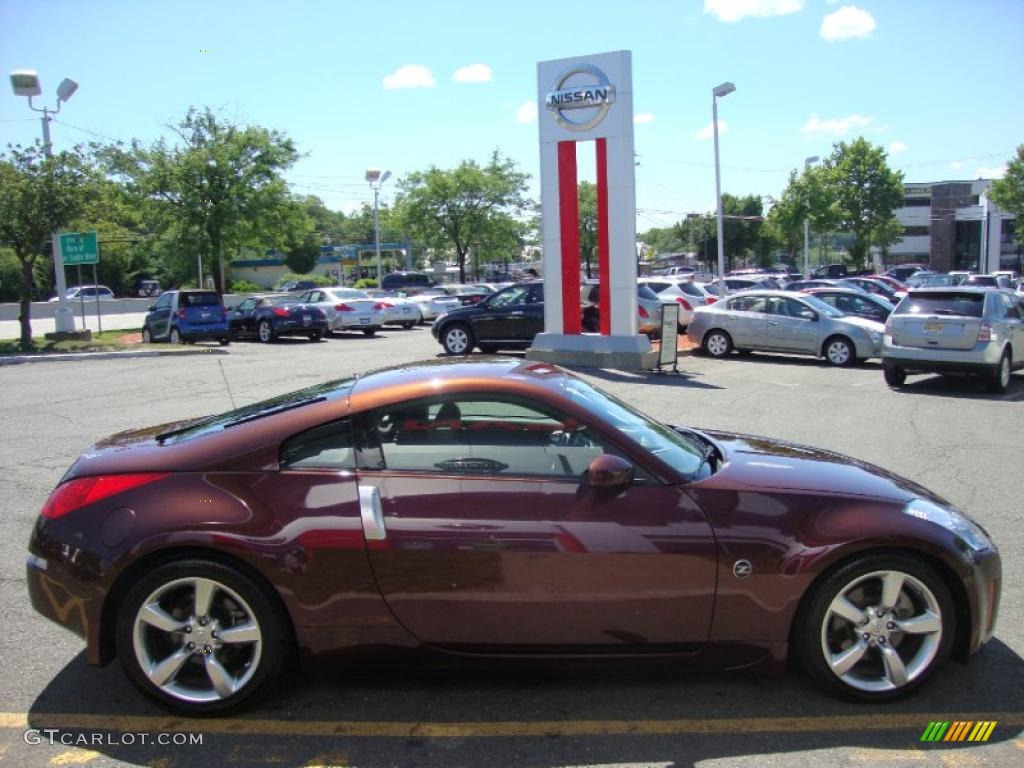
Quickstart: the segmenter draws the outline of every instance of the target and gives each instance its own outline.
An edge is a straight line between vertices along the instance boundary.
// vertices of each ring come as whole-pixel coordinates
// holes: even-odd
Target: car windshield
[[[972,276],[967,279],[964,284],[969,285],[983,287],[998,287],[999,284],[997,278],[992,276],[979,276]]]
[[[356,380],[351,378],[330,381],[246,406],[218,415],[208,417],[192,423],[182,428],[170,431],[157,436],[157,440],[163,444],[170,444],[181,442],[227,429],[237,425],[310,404],[340,397],[347,397]]]
[[[590,413],[594,414],[667,464],[687,475],[693,475],[701,468],[704,458],[701,448],[693,442],[666,426],[656,422],[610,395],[594,388],[579,378],[568,378],[564,393],[572,400]]]
[[[329,293],[336,299],[367,299],[371,297],[366,292],[353,289],[348,290],[333,290]]]
[[[897,307],[895,311],[896,315],[943,315],[960,316],[980,318],[983,314],[985,293],[977,292],[951,292],[949,293],[921,294],[910,294]]]
[[[840,310],[811,295],[804,295],[799,299],[820,313],[833,318],[843,317],[845,314]]]
[[[647,286],[642,285],[638,287],[638,298],[644,299],[650,301],[660,301],[658,295]]]

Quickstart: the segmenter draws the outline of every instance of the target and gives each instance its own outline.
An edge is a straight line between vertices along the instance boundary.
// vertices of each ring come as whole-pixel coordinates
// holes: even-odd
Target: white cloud
[[[694,138],[698,140],[707,140],[713,138],[714,128],[713,123],[710,123],[694,134]],[[718,131],[720,135],[726,133],[728,129],[728,123],[724,120],[718,120]]]
[[[404,65],[391,74],[383,78],[384,87],[389,90],[415,88],[431,88],[436,86],[434,76],[427,67],[420,65]]]
[[[488,65],[478,63],[464,66],[455,71],[452,79],[457,82],[464,83],[484,83],[492,81],[492,70]]]
[[[904,152],[908,149],[908,145],[901,141],[897,140],[892,142],[888,145],[888,149],[889,153],[894,154],[898,154]]]
[[[863,116],[854,114],[846,117],[822,119],[816,114],[812,115],[801,128],[801,132],[809,137],[815,137],[834,136],[838,137],[846,135],[852,129],[866,127],[874,121],[873,117]]]
[[[959,170],[963,168],[964,164],[963,160],[954,160],[949,163],[949,168],[953,170]]]
[[[526,124],[536,121],[538,116],[538,108],[536,102],[532,100],[528,100],[523,102],[517,109],[516,114],[517,123]]]
[[[748,16],[757,17],[765,17],[786,15],[801,11],[804,6],[804,0],[705,0],[703,13],[715,16],[722,22],[731,23],[737,22]]]
[[[875,30],[877,25],[870,13],[852,5],[843,7],[824,17],[820,30],[821,37],[827,41],[832,42],[848,39],[865,37]]]
[[[654,114],[650,113],[636,113],[634,116],[634,124],[647,124],[653,122],[655,118]]]
[[[997,167],[980,167],[975,171],[974,178],[989,179],[998,179],[1003,178],[1007,170],[1007,166],[1005,164]]]

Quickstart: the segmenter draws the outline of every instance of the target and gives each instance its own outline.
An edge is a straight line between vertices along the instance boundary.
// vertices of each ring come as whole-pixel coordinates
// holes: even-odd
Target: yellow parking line
[[[457,738],[476,737],[650,735],[744,733],[783,733],[922,729],[929,721],[980,720],[998,721],[999,726],[1024,726],[1024,712],[991,712],[944,714],[926,713],[799,717],[648,720],[597,720],[426,722],[352,721],[289,721],[237,718],[205,719],[168,716],[115,716],[65,713],[0,713],[0,729],[46,728],[134,732],[184,732],[249,736],[313,736]]]
[[[54,766],[79,765],[88,763],[100,757],[100,753],[92,750],[75,749],[63,752],[50,759],[49,765]]]

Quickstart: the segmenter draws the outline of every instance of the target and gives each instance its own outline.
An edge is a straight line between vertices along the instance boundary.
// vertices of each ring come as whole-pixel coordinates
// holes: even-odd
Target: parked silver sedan
[[[328,333],[343,330],[358,330],[369,336],[374,335],[383,325],[384,318],[382,305],[363,291],[349,288],[327,287],[305,291],[296,299],[298,303],[315,306],[323,311],[328,320]]]
[[[688,338],[711,356],[721,358],[733,351],[747,351],[754,350],[814,355],[836,366],[848,366],[867,358],[880,357],[884,326],[876,321],[849,315],[809,295],[786,291],[750,290],[718,301],[712,305],[696,308],[687,331]]]
[[[892,387],[903,386],[908,372],[980,373],[993,393],[1003,393],[1008,387],[1012,370],[1024,368],[1024,325],[1020,301],[1012,294],[996,288],[977,288],[964,285],[947,288],[913,289],[900,303],[886,324],[882,360],[885,380]]]
[[[396,291],[369,290],[365,292],[382,305],[382,325],[399,325],[409,330],[422,321],[422,313],[418,304],[407,297],[404,292]]]

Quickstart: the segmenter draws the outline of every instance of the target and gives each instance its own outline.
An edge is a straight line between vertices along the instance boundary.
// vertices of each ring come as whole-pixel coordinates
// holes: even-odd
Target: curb
[[[6,357],[0,357],[0,366],[27,363],[92,360],[100,359],[139,358],[157,357],[188,356],[210,354],[225,355],[229,354],[228,350],[217,348],[172,351],[149,350],[136,352],[97,352],[21,355]]]

